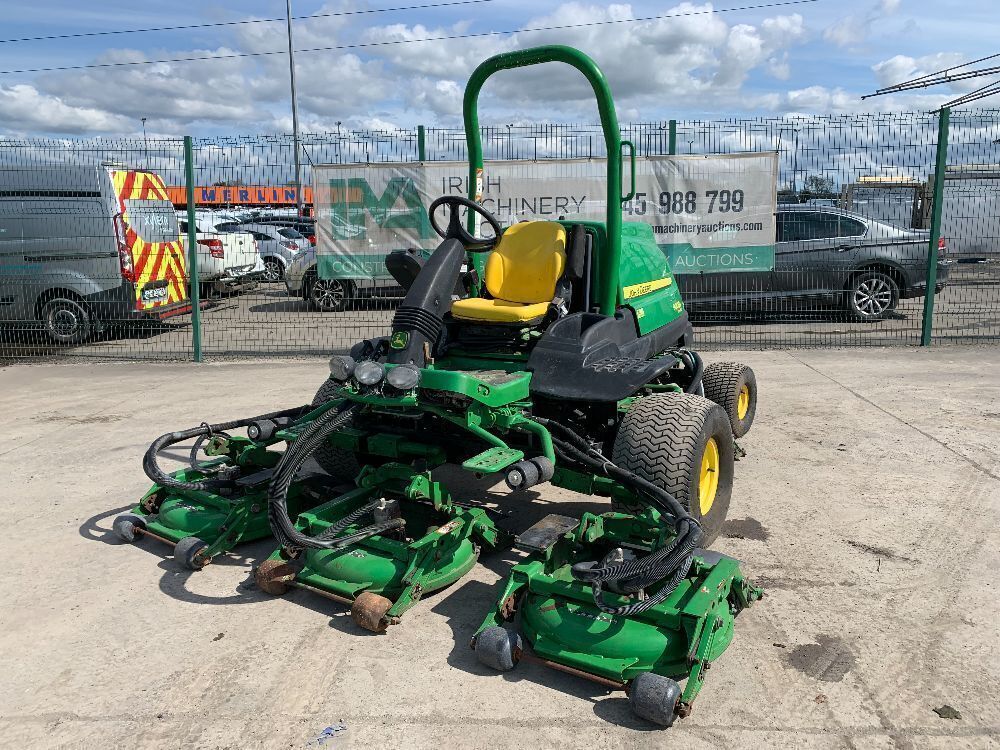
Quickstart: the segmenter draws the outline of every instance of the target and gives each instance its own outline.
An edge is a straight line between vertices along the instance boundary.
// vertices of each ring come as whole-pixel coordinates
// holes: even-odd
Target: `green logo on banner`
[[[408,333],[404,331],[398,331],[393,333],[390,342],[391,348],[399,350],[406,348],[409,337]]]

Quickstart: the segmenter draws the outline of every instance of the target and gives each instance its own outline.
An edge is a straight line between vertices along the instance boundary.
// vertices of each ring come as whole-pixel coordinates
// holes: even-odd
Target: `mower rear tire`
[[[734,362],[716,362],[707,365],[702,381],[705,389],[705,397],[723,407],[729,417],[734,437],[739,438],[748,433],[753,423],[757,402],[757,386],[754,372],[749,366]]]
[[[635,400],[629,407],[619,426],[613,447],[612,460],[615,464],[670,492],[702,526],[703,535],[700,546],[706,548],[719,536],[730,505],[734,473],[734,443],[729,419],[721,406],[695,394],[656,394]],[[643,502],[624,502],[612,499],[612,509],[621,513],[639,514],[649,506]]]
[[[135,514],[128,513],[116,517],[113,523],[113,530],[116,536],[124,542],[131,543],[135,541],[137,532],[146,528],[145,520],[141,517]]]
[[[681,687],[675,680],[649,672],[645,672],[636,677],[628,686],[628,695],[631,708],[637,716],[664,727],[670,727],[676,719],[678,702],[682,693]]]
[[[495,670],[504,672],[513,669],[520,659],[522,648],[522,642],[519,634],[499,626],[493,626],[483,630],[475,639],[475,652],[478,660],[483,664]]]
[[[201,539],[193,536],[181,538],[174,548],[173,556],[181,565],[190,570],[197,571],[202,569],[211,561],[201,553],[210,546]]]
[[[362,469],[356,454],[343,448],[334,446],[326,442],[317,449],[314,455],[315,460],[326,473],[337,479],[353,482]],[[340,387],[340,383],[329,377],[318,390],[312,402],[312,407],[318,407],[333,398]]]

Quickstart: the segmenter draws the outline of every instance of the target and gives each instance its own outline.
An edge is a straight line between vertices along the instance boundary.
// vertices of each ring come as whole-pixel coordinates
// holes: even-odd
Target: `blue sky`
[[[927,110],[973,86],[943,88],[861,102],[860,96],[886,84],[995,52],[996,17],[988,0],[966,2],[919,0],[833,0],[727,12],[726,8],[762,4],[768,0],[608,3],[493,0],[476,4],[313,19],[295,22],[296,48],[377,42],[499,30],[522,30],[516,34],[300,54],[297,59],[302,124],[307,130],[333,130],[339,121],[349,127],[403,127],[458,124],[462,88],[474,64],[496,52],[544,43],[568,43],[590,53],[608,73],[623,120],[831,113],[871,110]],[[124,135],[138,133],[143,115],[150,133],[167,135],[285,132],[290,128],[287,57],[277,56],[71,71],[0,75],[0,134]],[[204,29],[0,44],[0,70],[48,67],[285,49],[286,39],[282,22]],[[86,7],[77,1],[41,0],[5,6],[0,39],[283,16],[284,2],[265,0],[147,4],[109,0]],[[595,121],[596,113],[587,91],[572,71],[548,68],[512,73],[489,85],[483,96],[486,122]],[[299,15],[423,4],[435,0],[295,0],[292,12]],[[522,31],[536,27],[674,14],[673,18],[549,31]]]

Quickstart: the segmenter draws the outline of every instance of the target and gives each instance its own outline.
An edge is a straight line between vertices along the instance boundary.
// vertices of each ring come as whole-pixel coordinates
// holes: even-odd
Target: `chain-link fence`
[[[193,185],[186,185],[183,139],[115,140],[0,139],[0,360],[57,355],[131,359],[190,359],[198,337],[205,358],[267,354],[325,354],[386,330],[401,290],[376,274],[344,282],[320,274],[313,245],[317,233],[311,192],[314,165],[465,160],[465,136],[459,129],[417,128],[391,131],[348,131],[306,135],[301,138],[302,191],[296,191],[293,144],[289,136],[222,137],[193,140]],[[941,240],[931,327],[922,326],[928,272],[938,116],[930,114],[889,114],[628,124],[621,131],[641,155],[778,152],[779,166],[774,269],[764,272],[681,274],[677,278],[694,321],[698,345],[717,348],[918,344],[924,331],[936,342],[979,342],[1000,340],[1000,168],[997,111],[953,113],[942,199]],[[510,125],[482,128],[486,160],[601,159],[605,141],[598,125]],[[187,207],[188,187],[194,195],[199,316],[193,315]]]

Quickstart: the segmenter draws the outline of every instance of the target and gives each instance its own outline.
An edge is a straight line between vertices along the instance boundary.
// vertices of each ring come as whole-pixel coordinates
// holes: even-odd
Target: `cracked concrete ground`
[[[712,667],[692,715],[666,732],[633,717],[622,694],[528,663],[503,676],[479,666],[467,644],[517,553],[508,550],[486,556],[464,580],[420,603],[383,636],[359,631],[341,606],[298,591],[276,600],[247,585],[251,563],[271,552],[267,541],[244,546],[198,573],[183,572],[157,543],[120,544],[109,533],[113,517],[129,507],[148,486],[139,463],[149,441],[164,431],[308,401],[325,376],[325,363],[265,361],[210,365],[72,364],[0,368],[0,471],[5,523],[0,552],[0,747],[173,747],[232,748],[316,746],[325,727],[345,724],[323,747],[637,747],[980,748],[1000,746],[1000,604],[1000,348],[943,348],[711,353],[710,360],[740,358],[755,367],[761,392],[755,427],[744,440],[728,527],[716,547],[743,560],[748,573],[767,588],[767,597],[738,618],[735,644]],[[519,511],[524,527],[550,511],[576,515],[599,501],[546,487],[518,499],[481,484],[467,486],[466,495]]]

